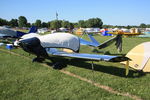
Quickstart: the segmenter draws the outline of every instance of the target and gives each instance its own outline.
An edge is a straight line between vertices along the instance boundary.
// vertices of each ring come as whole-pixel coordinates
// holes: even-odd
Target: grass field
[[[14,49],[11,51],[27,57],[31,59],[29,59],[19,56],[14,55],[4,51],[0,51],[0,100],[36,100],[34,99],[41,100],[84,100],[82,99],[91,100],[129,100],[133,98],[127,96],[123,96],[118,94],[112,93],[108,91],[88,83],[79,79],[65,74],[58,70],[53,70],[50,64],[48,68],[39,63],[32,63],[31,61],[34,56],[24,52],[22,49]],[[67,67],[62,70],[68,71],[75,74],[99,84],[103,85],[108,86],[121,93],[128,93],[143,99],[148,100],[150,99],[149,91],[150,85],[150,74],[139,73],[131,69],[127,78],[125,75],[125,71],[124,66],[118,63],[99,62],[95,62],[94,68],[95,72],[91,70],[91,62],[87,61],[83,61],[75,60],[76,61],[69,62]],[[150,40],[150,38],[140,38],[132,37],[130,38],[123,38],[123,52],[120,54],[118,54],[114,45],[98,51],[98,54],[104,54],[119,55],[123,55],[127,53],[132,48],[140,43]],[[92,48],[85,46],[81,46],[81,52],[92,53],[96,52],[91,52]],[[111,37],[106,37],[94,36],[94,37],[101,42]],[[52,63],[47,60],[43,63]],[[2,49],[8,51],[4,47],[0,47]]]

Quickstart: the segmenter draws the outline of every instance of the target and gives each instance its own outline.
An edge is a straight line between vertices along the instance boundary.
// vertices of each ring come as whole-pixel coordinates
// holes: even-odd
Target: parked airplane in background
[[[58,61],[54,58],[56,57],[63,58],[73,58],[86,60],[93,61],[101,61],[116,62],[127,61],[127,63],[130,59],[127,57],[119,56],[105,55],[89,54],[83,53],[79,53],[80,47],[80,38],[74,35],[67,33],[56,33],[54,34],[49,34],[40,36],[40,35],[35,36],[31,37],[27,37],[27,35],[22,37],[21,38],[18,43],[24,51],[31,53],[37,56],[37,57],[32,60],[34,61],[41,62],[45,60],[46,59],[50,59],[53,63],[53,68],[57,69],[61,68],[62,64],[63,63]],[[69,53],[65,51],[58,49],[56,48],[66,48],[71,50],[74,52]],[[128,65],[126,68],[126,76],[128,73]],[[104,43],[103,45],[105,45]],[[106,43],[107,45],[107,42]]]
[[[3,27],[0,27],[0,39],[13,38],[19,38],[24,35],[30,33],[36,33],[37,31],[37,27],[33,26],[32,26],[29,31],[28,33],[23,32],[19,31],[16,31],[12,29]]]
[[[128,36],[134,36],[142,34],[139,32],[125,32],[121,30],[117,30],[119,31],[112,32],[108,32],[109,34],[113,34],[117,35],[120,34]]]

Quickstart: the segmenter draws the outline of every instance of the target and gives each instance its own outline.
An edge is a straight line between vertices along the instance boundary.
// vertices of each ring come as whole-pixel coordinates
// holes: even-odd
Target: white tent
[[[138,70],[142,70],[144,72],[150,72],[150,51],[149,53],[150,49],[150,42],[145,42],[143,43],[138,45],[129,51],[126,56],[127,57],[131,59],[131,61],[129,61],[129,66],[134,69]],[[126,63],[124,62],[123,62],[124,64]]]

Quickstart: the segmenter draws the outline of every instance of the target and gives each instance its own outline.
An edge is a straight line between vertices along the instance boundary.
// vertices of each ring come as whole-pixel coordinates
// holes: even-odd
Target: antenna
[[[56,10],[56,33],[58,30],[58,14]]]
[[[58,14],[56,10],[56,20],[58,20]]]

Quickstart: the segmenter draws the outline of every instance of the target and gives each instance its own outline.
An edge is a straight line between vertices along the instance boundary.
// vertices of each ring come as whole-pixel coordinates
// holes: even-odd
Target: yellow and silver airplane
[[[117,35],[120,34],[130,36],[140,35],[141,33],[142,32],[138,31],[139,30],[134,28],[130,30],[132,31],[130,32],[125,32],[122,30],[118,30],[114,32],[108,32],[109,34],[113,34]]]

